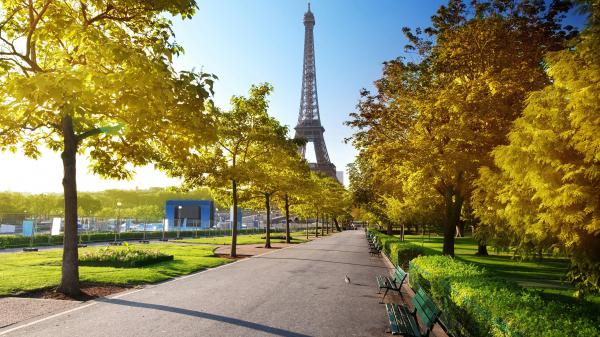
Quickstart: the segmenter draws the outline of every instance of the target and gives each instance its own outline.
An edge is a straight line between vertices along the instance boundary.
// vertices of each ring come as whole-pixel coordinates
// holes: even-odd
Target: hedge
[[[408,262],[414,258],[423,255],[428,255],[435,254],[436,252],[428,248],[411,243],[402,241],[397,237],[384,234],[376,230],[370,230],[370,233],[374,235],[379,244],[392,263],[397,266],[400,260],[400,265],[404,270],[408,270]]]
[[[544,300],[534,291],[521,288],[518,284],[510,282],[492,275],[484,269],[468,263],[461,262],[446,256],[424,256],[413,259],[410,263],[409,272],[410,285],[414,290],[422,286],[443,311],[442,319],[456,336],[513,336],[517,337],[534,336],[600,336],[600,320],[582,306],[574,306],[561,302]]]
[[[32,238],[18,235],[0,235],[0,248],[10,248],[29,247]],[[95,232],[93,233],[80,233],[80,239],[82,243],[103,242],[114,241],[114,232]],[[33,246],[40,246],[63,245],[63,235],[36,234],[33,238]],[[197,235],[198,237],[217,236],[221,236],[230,235],[231,230],[205,230],[189,231],[180,231],[180,237],[185,237],[189,238]],[[124,232],[119,234],[118,240],[142,240],[144,237],[144,232]],[[163,231],[147,231],[145,239],[162,239]],[[241,229],[237,231],[240,235],[256,233],[256,230],[248,229]],[[177,232],[173,231],[164,232],[165,238],[173,238],[177,237]]]

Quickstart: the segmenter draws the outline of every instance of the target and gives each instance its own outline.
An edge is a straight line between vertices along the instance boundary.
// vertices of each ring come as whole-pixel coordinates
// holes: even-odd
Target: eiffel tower
[[[312,170],[324,173],[325,175],[336,178],[336,167],[330,161],[324,138],[324,134],[325,130],[321,124],[318,101],[316,75],[314,41],[314,36],[313,32],[315,24],[315,17],[311,11],[309,2],[308,9],[304,16],[305,35],[304,48],[304,60],[302,90],[298,123],[295,129],[295,138],[301,138],[307,140],[307,144],[299,148],[299,152],[306,158],[306,147],[311,143],[313,144],[316,156],[316,163],[309,163]]]

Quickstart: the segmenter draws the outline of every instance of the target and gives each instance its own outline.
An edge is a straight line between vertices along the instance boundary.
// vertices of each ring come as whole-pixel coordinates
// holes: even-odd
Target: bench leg
[[[386,289],[382,298],[380,302],[378,303],[383,304],[384,302],[384,300],[389,290],[389,288],[386,288]]]
[[[404,301],[404,295],[403,297],[404,292],[402,290],[402,285],[401,285],[396,289],[394,290],[398,290],[397,291],[402,300]]]

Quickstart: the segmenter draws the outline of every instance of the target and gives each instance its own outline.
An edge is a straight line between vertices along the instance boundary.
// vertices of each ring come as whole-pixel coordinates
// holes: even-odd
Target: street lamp
[[[178,218],[177,235],[177,240],[181,239],[180,238],[180,237],[181,219],[181,214],[183,206],[179,205],[178,208]]]
[[[120,230],[120,208],[122,205],[122,203],[121,202],[117,202],[116,207],[117,205],[117,216],[115,228],[114,244],[117,245],[117,236]]]

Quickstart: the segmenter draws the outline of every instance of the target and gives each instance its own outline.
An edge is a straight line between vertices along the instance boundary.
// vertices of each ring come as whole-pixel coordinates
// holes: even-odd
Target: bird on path
[[[349,275],[345,275],[345,279],[344,280],[346,284],[350,284],[351,282],[350,278],[347,276]]]

